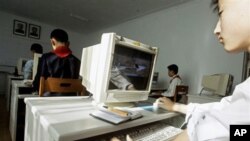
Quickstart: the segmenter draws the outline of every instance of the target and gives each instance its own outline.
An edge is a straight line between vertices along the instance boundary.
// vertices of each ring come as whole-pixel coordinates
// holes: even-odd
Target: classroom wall
[[[22,17],[17,16],[9,13],[1,12],[0,10],[0,16],[1,20],[0,25],[0,54],[1,58],[0,61],[0,65],[16,65],[17,62],[16,62],[19,57],[24,57],[31,58],[32,56],[31,57],[30,47],[32,43],[40,43],[44,48],[44,52],[49,52],[52,48],[50,42],[50,34],[53,29],[57,28],[61,28],[62,27],[57,27],[46,24]],[[30,38],[26,35],[25,37],[16,35],[13,34],[13,23],[14,19],[41,26],[41,38],[39,39],[34,39]],[[68,32],[71,45],[70,46],[74,54],[79,58],[81,58],[81,51],[80,53],[83,44],[86,39],[85,34],[81,34],[65,29]]]
[[[89,34],[80,34],[67,30],[69,34],[71,43],[71,48],[78,58],[81,58],[81,52],[82,48],[99,43],[101,38],[101,34],[105,32],[115,32],[120,35],[154,46],[159,47],[159,54],[155,71],[159,71],[159,86],[167,87],[169,79],[167,75],[167,65],[175,63],[179,66],[179,73],[183,79],[184,82],[190,86],[190,93],[198,93],[201,88],[201,79],[203,74],[226,73],[231,73],[234,77],[234,85],[240,83],[242,70],[243,57],[243,53],[237,54],[229,54],[224,51],[223,46],[219,44],[216,38],[213,34],[213,30],[217,21],[217,14],[212,12],[210,5],[210,1],[206,0],[195,0],[157,12],[117,25]],[[49,41],[49,34],[55,27],[53,26],[3,12],[0,12],[0,16],[1,20],[0,25],[0,64],[15,65],[18,58],[25,56],[30,56],[29,47],[33,42],[37,42],[41,44],[45,47],[44,51],[48,51],[51,49]],[[36,24],[42,27],[41,39],[39,40],[31,39],[27,37],[14,36],[12,32],[13,22],[14,18],[20,20],[30,23]]]
[[[0,78],[2,78],[0,82],[0,94],[5,93],[5,87],[4,83],[7,82],[3,80],[7,77],[5,77],[6,74],[15,72],[14,71],[14,67],[11,66],[16,66],[18,58],[22,57],[27,58],[31,58],[32,56],[30,49],[31,44],[36,43],[38,43],[42,45],[44,49],[44,53],[49,51],[53,49],[52,48],[50,42],[50,34],[52,30],[59,27],[52,26],[44,23],[38,22],[33,20],[18,16],[8,13],[0,11],[0,20],[1,18],[0,27]],[[41,26],[41,38],[37,40],[38,39],[34,39],[30,38],[26,35],[25,37],[23,36],[14,35],[13,32],[13,25],[14,19]],[[71,43],[70,47],[75,55],[80,59],[81,57],[81,51],[84,46],[84,42],[86,39],[85,35],[70,31],[71,30],[65,29],[68,32],[69,36],[70,43]]]
[[[206,0],[194,0],[183,4],[167,9],[139,18],[96,32],[88,36],[88,45],[96,44],[100,42],[101,34],[105,32],[115,32],[120,35],[129,38],[154,46],[159,47],[159,54],[156,66],[156,70],[160,73],[159,80],[159,84],[164,87],[168,86],[169,77],[167,75],[167,67],[169,64],[176,63],[179,67],[179,73],[183,79],[184,83],[188,84],[190,88],[190,93],[199,93],[201,89],[201,81],[202,75],[218,73],[231,73],[234,77],[234,85],[238,84],[241,80],[243,59],[243,53],[237,54],[229,54],[224,51],[223,46],[218,43],[217,38],[212,34],[217,21],[217,13],[213,12],[210,6],[210,1]]]

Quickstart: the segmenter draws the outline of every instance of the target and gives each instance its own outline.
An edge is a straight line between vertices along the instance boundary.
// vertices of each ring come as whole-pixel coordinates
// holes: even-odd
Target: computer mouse
[[[159,110],[160,107],[159,106],[160,102],[158,98],[153,104],[153,110],[155,111]]]

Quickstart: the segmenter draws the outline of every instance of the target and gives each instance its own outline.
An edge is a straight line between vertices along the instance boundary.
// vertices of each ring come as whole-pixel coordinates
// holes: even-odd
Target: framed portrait
[[[22,36],[26,36],[27,27],[27,23],[22,21],[16,20],[14,20],[13,29],[13,34]]]
[[[31,24],[29,24],[28,37],[38,39],[40,39],[41,28],[42,27],[37,25]]]

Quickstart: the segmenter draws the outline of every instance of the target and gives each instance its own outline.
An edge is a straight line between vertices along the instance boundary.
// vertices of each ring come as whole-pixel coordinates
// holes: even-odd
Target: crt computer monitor
[[[233,80],[233,76],[229,74],[223,73],[219,73],[221,74],[205,75],[202,78],[202,86],[204,90],[212,92],[214,94],[221,96],[225,96],[230,94],[232,88]]]
[[[158,83],[159,73],[160,72],[154,72],[152,83],[152,84],[156,85]]]
[[[32,80],[34,80],[37,72],[39,62],[39,58],[41,58],[42,54],[36,53],[34,53],[33,63],[32,74]]]
[[[82,77],[82,83],[91,94],[93,94],[93,103],[98,104],[115,104],[128,103],[140,101],[147,100],[151,89],[151,87],[158,50],[157,47],[152,47],[148,45],[120,36],[114,33],[103,33],[100,44],[88,47],[83,48],[82,54],[80,74]],[[118,87],[111,81],[111,77],[113,78],[117,72],[125,78],[126,80],[134,85],[135,90],[129,90],[122,88]],[[112,72],[116,69],[116,73]]]

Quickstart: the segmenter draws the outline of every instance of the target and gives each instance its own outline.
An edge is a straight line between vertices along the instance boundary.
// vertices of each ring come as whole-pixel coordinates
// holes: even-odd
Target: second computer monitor
[[[32,79],[33,81],[35,77],[37,72],[39,62],[39,58],[43,55],[42,54],[34,53],[33,65],[32,74]]]

